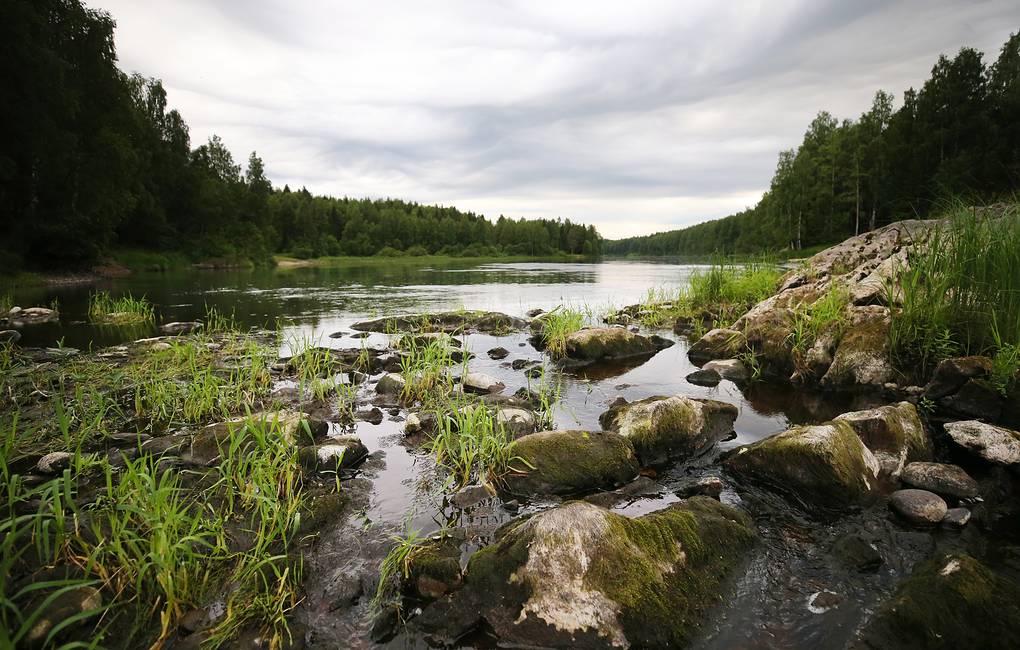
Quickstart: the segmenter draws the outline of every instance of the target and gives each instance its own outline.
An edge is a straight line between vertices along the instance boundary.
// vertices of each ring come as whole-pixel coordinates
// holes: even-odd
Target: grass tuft
[[[101,291],[90,295],[88,312],[90,320],[97,323],[117,325],[145,323],[149,323],[155,321],[155,311],[153,305],[144,297],[134,298],[130,293],[115,299],[109,292]]]

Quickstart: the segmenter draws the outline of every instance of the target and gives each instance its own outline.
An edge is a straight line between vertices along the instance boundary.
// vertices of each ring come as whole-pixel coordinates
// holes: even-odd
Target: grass
[[[451,472],[453,483],[458,488],[466,485],[476,478],[484,484],[494,485],[499,483],[509,470],[510,463],[517,459],[513,454],[514,443],[503,426],[498,423],[493,413],[483,406],[467,405],[448,412],[436,413],[439,424],[437,434],[426,443],[427,449],[434,454],[437,464],[447,467]]]
[[[391,538],[394,543],[393,547],[384,558],[380,566],[380,575],[375,594],[372,600],[372,608],[377,611],[381,609],[384,604],[392,600],[399,602],[399,598],[393,598],[393,591],[398,591],[393,582],[406,579],[410,576],[411,564],[415,557],[425,550],[428,539],[422,536],[420,530],[407,530],[403,535],[393,535]]]
[[[412,340],[405,340],[405,348],[400,360],[401,374],[405,381],[402,398],[407,403],[420,402],[428,407],[444,403],[454,388],[454,380],[449,368],[454,365],[452,348],[441,338],[422,345]]]
[[[847,308],[850,304],[850,296],[845,287],[837,283],[833,283],[822,297],[808,305],[800,305],[795,309],[791,332],[788,338],[792,348],[795,364],[803,368],[805,354],[823,336],[831,336],[834,344],[840,340],[849,322]]]
[[[1003,390],[1013,383],[1020,361],[1020,272],[1020,212],[1015,204],[999,219],[989,219],[961,206],[955,206],[950,211],[947,224],[936,228],[927,240],[916,245],[908,258],[908,265],[898,273],[896,283],[889,286],[889,300],[901,302],[902,308],[893,312],[890,342],[898,367],[911,369],[922,377],[927,376],[940,360],[958,355],[979,354],[995,359],[997,385]]]
[[[0,292],[0,313],[5,314],[9,312],[14,306],[13,292]]]
[[[584,324],[584,314],[580,311],[567,307],[560,306],[541,316],[542,325],[541,336],[547,351],[552,358],[563,358],[566,354],[566,342],[570,335],[580,330]]]
[[[101,291],[90,295],[88,313],[91,321],[98,323],[118,325],[144,323],[152,323],[155,319],[155,311],[153,306],[145,297],[135,298],[130,294],[115,298],[109,292]]]

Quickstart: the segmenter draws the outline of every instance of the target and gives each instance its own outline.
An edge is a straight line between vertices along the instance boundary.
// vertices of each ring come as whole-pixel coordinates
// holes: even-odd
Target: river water
[[[698,266],[620,261],[593,263],[455,263],[428,265],[374,260],[362,266],[235,271],[199,271],[141,274],[98,284],[26,289],[15,294],[15,303],[24,307],[58,302],[61,322],[24,328],[22,345],[97,348],[157,334],[155,326],[120,328],[88,324],[87,309],[89,293],[98,290],[145,296],[157,306],[157,322],[200,319],[211,306],[249,326],[282,328],[284,341],[300,338],[336,347],[385,346],[390,342],[383,333],[355,339],[349,325],[369,317],[460,308],[494,310],[522,317],[529,309],[567,305],[590,312],[594,321],[610,309],[638,302],[649,289],[682,287]],[[935,543],[953,545],[953,540],[935,540],[930,533],[901,532],[883,517],[857,513],[834,523],[814,523],[766,495],[757,495],[756,514],[764,539],[698,645],[709,648],[842,648],[865,617],[917,560],[929,554]],[[366,637],[371,623],[367,603],[369,586],[393,534],[412,528],[429,534],[442,526],[460,531],[465,556],[488,541],[498,526],[515,517],[496,500],[465,512],[453,510],[442,496],[442,474],[428,454],[404,440],[403,413],[392,414],[379,425],[360,422],[336,434],[357,434],[373,453],[360,478],[369,485],[359,512],[320,536],[317,556],[308,563],[307,598],[297,612],[315,647],[373,647]],[[688,342],[664,330],[677,343],[639,365],[602,368],[596,373],[554,373],[563,395],[554,417],[558,428],[599,429],[598,417],[618,395],[631,399],[678,394],[723,400],[739,407],[734,436],[705,457],[660,470],[655,479],[664,488],[654,495],[626,500],[613,508],[631,516],[653,511],[679,499],[672,488],[687,478],[720,474],[715,461],[721,452],[789,428],[790,424],[822,422],[848,410],[873,405],[869,397],[836,397],[760,381],[742,389],[727,380],[712,389],[689,384],[684,377],[695,369],[686,356]],[[506,336],[470,335],[463,344],[474,353],[470,369],[492,375],[506,384],[507,395],[534,381],[508,367],[513,359],[542,360],[523,332]],[[833,567],[824,551],[838,535],[867,528],[886,545],[887,564],[881,572],[862,576]],[[348,572],[363,574],[366,595],[351,609],[336,612],[327,603],[332,581]],[[823,589],[838,593],[841,605],[821,609],[809,607],[809,599]],[[390,647],[425,647],[424,640],[399,633]],[[507,348],[511,355],[503,361],[490,360],[485,351],[497,345]],[[722,499],[738,505],[749,496],[727,488]],[[549,506],[538,502],[524,506],[523,513]],[[485,639],[473,639],[466,646],[488,645]]]

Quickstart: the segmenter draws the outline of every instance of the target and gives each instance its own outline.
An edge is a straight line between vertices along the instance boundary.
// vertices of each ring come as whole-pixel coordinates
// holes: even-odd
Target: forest
[[[954,202],[977,204],[1010,199],[1020,184],[1020,33],[1011,35],[994,63],[987,66],[981,52],[965,47],[954,57],[940,56],[920,90],[905,90],[900,107],[894,110],[894,95],[879,89],[869,110],[856,119],[839,120],[825,110],[817,114],[797,148],[780,152],[772,183],[757,205],[733,215],[679,230],[605,242],[603,252],[613,255],[707,255],[802,249],[834,242],[903,218],[934,216]]]
[[[360,199],[314,196],[306,190],[275,189],[266,175],[263,161],[253,151],[243,168],[218,136],[194,148],[183,115],[168,106],[167,92],[159,80],[119,70],[114,40],[115,22],[107,13],[84,7],[79,0],[15,0],[3,3],[0,37],[5,46],[0,62],[0,81],[5,89],[0,116],[0,272],[84,268],[121,250],[174,251],[189,259],[266,264],[275,252],[297,256],[398,254],[499,255],[599,254],[602,241],[594,228],[561,220],[498,219],[495,223],[469,211],[388,199]]]

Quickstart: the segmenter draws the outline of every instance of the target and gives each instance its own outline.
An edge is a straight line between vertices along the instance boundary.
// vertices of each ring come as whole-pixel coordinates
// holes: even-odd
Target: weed
[[[391,538],[394,543],[394,547],[389,552],[383,560],[380,566],[380,576],[376,591],[372,601],[372,608],[378,611],[388,599],[388,594],[392,593],[393,581],[406,579],[410,576],[411,564],[415,557],[424,550],[427,539],[421,535],[420,530],[407,530],[404,535],[395,535]]]
[[[101,291],[90,295],[88,313],[90,319],[94,322],[117,325],[154,322],[155,318],[155,311],[153,305],[144,297],[135,299],[130,293],[118,298],[113,298],[109,292]]]
[[[560,306],[541,316],[542,325],[541,336],[547,351],[552,358],[560,358],[566,355],[566,342],[570,335],[580,330],[584,324],[584,316],[580,311],[570,308]]]

